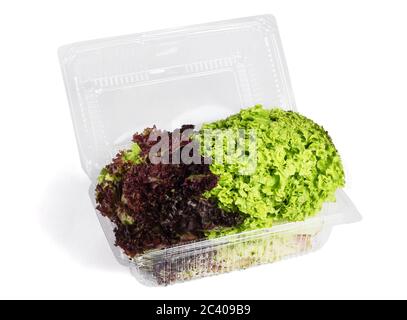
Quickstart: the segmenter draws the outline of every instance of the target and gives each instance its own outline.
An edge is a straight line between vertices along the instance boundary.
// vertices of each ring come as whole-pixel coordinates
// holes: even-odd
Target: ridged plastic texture
[[[301,255],[321,248],[326,242],[331,232],[332,227],[338,224],[351,223],[360,220],[360,215],[344,192],[340,190],[336,193],[337,203],[326,203],[319,214],[302,222],[280,224],[268,229],[245,232],[238,234],[189,244],[147,253],[134,259],[130,264],[132,272],[140,282],[150,286],[159,285],[166,285],[198,278],[229,272],[263,264],[275,262],[284,259]]]
[[[287,110],[295,110],[295,104],[275,20],[271,15],[265,15],[186,27],[72,44],[60,48],[59,55],[70,106],[83,169],[91,179],[90,196],[94,204],[94,189],[98,172],[121,149],[127,147],[133,134],[153,125],[164,129],[173,130],[182,124],[191,123],[197,125],[225,117],[247,107],[259,104],[269,107],[277,106]],[[339,191],[336,203],[327,204],[323,211],[316,216],[303,222],[282,224],[266,230],[259,230],[150,252],[133,259],[126,257],[121,250],[114,245],[113,225],[106,219],[98,215],[102,226],[113,251],[119,262],[130,266],[133,274],[146,285],[164,285],[276,261],[311,251],[323,245],[333,225],[357,221],[360,217],[355,208],[343,191]]]

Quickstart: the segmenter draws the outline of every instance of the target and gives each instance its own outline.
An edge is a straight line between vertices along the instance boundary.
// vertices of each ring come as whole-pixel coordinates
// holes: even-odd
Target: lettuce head
[[[203,125],[197,138],[201,143],[201,153],[212,158],[210,169],[219,179],[217,186],[206,193],[206,196],[217,200],[219,206],[226,211],[234,212],[238,211],[247,216],[241,226],[230,229],[211,230],[207,236],[212,237],[249,230],[271,227],[275,223],[302,220],[317,213],[325,201],[335,201],[335,191],[344,185],[344,171],[339,154],[327,132],[319,125],[296,112],[279,109],[264,109],[260,104],[240,112],[225,119]],[[219,150],[215,152],[215,142],[223,132],[239,131],[244,133],[239,136],[241,144],[249,146],[244,152],[229,153],[228,142],[222,142],[221,157],[222,161],[216,161],[219,157]],[[210,139],[203,137],[210,131],[218,133]]]

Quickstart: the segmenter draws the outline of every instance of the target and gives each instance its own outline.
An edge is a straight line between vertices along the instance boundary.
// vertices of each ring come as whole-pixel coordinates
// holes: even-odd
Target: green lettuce
[[[140,146],[136,143],[133,143],[130,149],[125,151],[124,151],[122,156],[124,161],[125,161],[129,162],[133,164],[137,164],[141,163],[141,161],[140,154],[141,150]]]
[[[317,213],[325,201],[335,201],[335,191],[345,185],[344,172],[340,157],[329,135],[322,127],[296,112],[273,109],[264,109],[260,104],[219,121],[204,124],[197,137],[201,144],[201,153],[213,159],[210,170],[219,177],[218,185],[206,193],[207,197],[216,199],[222,209],[232,212],[239,211],[246,216],[242,225],[236,228],[212,231],[207,234],[210,238],[238,232],[270,227],[277,222],[300,221]],[[245,134],[238,136],[236,144],[247,146],[244,152],[240,149],[231,154],[226,139],[220,152],[215,147],[216,140],[226,132],[236,132],[243,129]],[[215,137],[208,139],[206,135],[209,131],[216,132]]]

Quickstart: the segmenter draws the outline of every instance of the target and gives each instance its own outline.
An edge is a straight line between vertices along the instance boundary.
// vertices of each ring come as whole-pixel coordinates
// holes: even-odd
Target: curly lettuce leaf
[[[206,156],[212,157],[213,161],[209,169],[220,178],[218,184],[214,189],[207,192],[206,196],[217,200],[222,209],[233,212],[239,211],[248,216],[241,226],[232,229],[211,231],[207,236],[214,237],[237,232],[271,227],[274,222],[300,221],[319,212],[324,201],[335,201],[335,190],[345,185],[344,172],[340,157],[327,132],[320,126],[309,119],[295,112],[278,109],[264,109],[260,104],[219,121],[203,124],[198,137],[201,143],[201,152]],[[215,139],[204,139],[204,133],[211,130],[242,130],[255,132],[255,160],[251,170],[247,171],[249,161],[233,161],[233,155],[228,154],[225,142],[223,151],[223,160],[229,160],[220,163],[216,161]],[[249,144],[249,135],[245,134],[243,143]],[[240,155],[234,155],[238,160]]]

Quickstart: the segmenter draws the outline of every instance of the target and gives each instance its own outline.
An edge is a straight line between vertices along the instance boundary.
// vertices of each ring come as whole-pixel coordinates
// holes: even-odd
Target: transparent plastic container
[[[153,125],[163,129],[172,130],[185,123],[200,124],[226,117],[244,108],[258,104],[268,107],[280,107],[287,110],[296,110],[285,61],[275,20],[271,15],[264,15],[187,27],[71,44],[60,48],[59,55],[70,106],[83,169],[90,178],[90,196],[95,207],[94,191],[98,175],[102,167],[108,163],[119,150],[128,147],[133,134]],[[152,251],[132,259],[128,258],[114,243],[113,225],[108,219],[97,214],[113,251],[120,263],[130,266],[132,272],[142,283],[150,285],[163,285],[226,272],[275,261],[315,250],[325,243],[333,225],[358,221],[361,217],[343,190],[338,190],[336,203],[327,203],[319,214],[304,221],[277,225],[269,229],[264,229]]]

